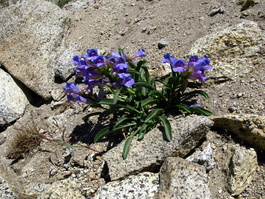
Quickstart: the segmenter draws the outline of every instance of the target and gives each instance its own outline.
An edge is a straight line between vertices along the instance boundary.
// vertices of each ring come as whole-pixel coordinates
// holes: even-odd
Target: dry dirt
[[[86,8],[74,12],[71,16],[73,24],[68,37],[66,43],[71,43],[76,41],[82,43],[83,55],[86,49],[98,48],[104,52],[115,51],[119,48],[123,48],[126,52],[131,53],[136,52],[138,48],[144,48],[148,54],[146,58],[149,62],[149,66],[151,73],[161,75],[161,60],[164,54],[169,53],[173,55],[177,58],[187,58],[189,50],[194,42],[198,39],[203,36],[236,24],[245,19],[255,21],[259,24],[260,28],[264,30],[265,26],[265,2],[261,1],[245,10],[241,11],[243,5],[237,5],[240,0],[227,1],[225,0],[180,0],[176,1],[172,0],[137,0],[112,1],[104,0],[99,0],[95,5],[91,0]],[[234,112],[239,113],[253,113],[261,115],[265,115],[264,88],[265,85],[264,78],[265,67],[261,67],[252,73],[234,80],[221,83],[210,86],[206,86],[211,98],[207,104],[208,108],[212,110],[217,115]],[[167,39],[168,45],[160,50],[158,44],[163,37]],[[212,10],[224,7],[225,13],[218,13],[213,16],[209,16]]]
[[[146,58],[149,62],[149,68],[156,74],[161,74],[161,63],[160,61],[165,53],[170,53],[179,58],[187,58],[189,50],[194,42],[201,37],[214,31],[218,31],[241,22],[244,19],[256,21],[259,25],[261,29],[265,30],[265,2],[261,1],[245,10],[241,11],[243,5],[238,5],[239,0],[148,0],[129,0],[117,1],[101,0],[94,4],[91,1],[86,9],[80,10],[74,12],[72,18],[74,25],[71,29],[67,42],[77,41],[82,42],[84,51],[87,49],[96,48],[100,49],[104,52],[115,51],[119,48],[123,48],[127,53],[134,53],[139,48],[144,48],[147,52]],[[264,86],[265,88],[265,67],[261,67],[246,76],[240,77],[234,80],[212,85],[212,84],[204,85],[211,98],[206,106],[216,115],[231,113],[252,113],[265,116]],[[237,198],[261,198],[265,197],[265,174],[264,159],[261,157],[259,170],[255,179],[249,188]],[[163,37],[167,39],[168,45],[160,50],[158,47],[158,43]],[[226,9],[224,13],[218,13],[212,16],[209,15],[213,9],[222,8]]]
[[[118,48],[122,48],[128,53],[134,53],[140,48],[144,48],[148,54],[146,58],[149,62],[149,67],[153,74],[161,74],[161,60],[166,53],[170,53],[177,58],[187,58],[189,50],[194,42],[201,37],[211,33],[239,23],[245,19],[255,21],[258,23],[261,29],[265,30],[265,0],[254,1],[258,3],[241,12],[242,5],[237,4],[240,0],[135,0],[99,0],[95,4],[93,0],[83,0],[88,4],[79,10],[68,10],[71,18],[72,24],[65,42],[69,44],[76,42],[83,44],[80,49],[81,54],[85,54],[86,49],[98,48],[102,52],[117,51]],[[265,85],[265,67],[257,68],[254,72],[230,81],[223,82],[218,84],[206,84],[204,88],[210,96],[210,100],[204,104],[216,115],[220,115],[230,113],[252,113],[260,115],[265,115],[264,89]],[[245,198],[252,199],[265,197],[265,161],[261,152],[259,156],[260,160],[260,165],[257,176],[247,190],[242,193],[238,198]],[[87,128],[91,128],[90,123],[86,124],[81,122],[81,116],[70,116],[71,120],[67,121],[66,127],[76,125],[73,133],[75,137],[74,141],[79,141],[82,131],[87,131]],[[38,110],[45,120],[50,114],[59,113],[59,109],[52,112],[48,110],[50,105],[46,105]],[[158,43],[162,38],[167,38],[167,46],[161,49],[158,48]],[[209,16],[212,10],[224,7],[225,12]],[[90,143],[90,136],[81,139],[86,143]],[[80,108],[76,108],[76,113],[80,112]],[[66,131],[66,136],[71,133]],[[29,107],[28,112],[33,109]]]

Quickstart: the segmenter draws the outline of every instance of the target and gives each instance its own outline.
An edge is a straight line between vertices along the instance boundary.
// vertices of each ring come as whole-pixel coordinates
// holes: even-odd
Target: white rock
[[[250,21],[245,21],[241,23],[231,27],[227,28],[222,31],[218,32],[213,31],[214,33],[205,36],[197,40],[194,44],[189,53],[191,55],[199,55],[200,57],[205,54],[209,56],[213,70],[207,72],[207,77],[216,79],[217,78],[221,78],[234,79],[239,76],[243,76],[253,71],[257,67],[264,67],[264,61],[262,53],[265,43],[264,31],[260,29],[257,23]]]
[[[0,94],[1,98],[0,103],[0,124],[4,125],[7,121],[9,123],[14,121],[22,116],[24,112],[26,107],[29,103],[28,99],[22,91],[9,74],[0,69]]]
[[[146,134],[143,140],[137,142],[137,136],[133,139],[131,145],[129,153],[127,159],[123,161],[122,154],[124,145],[124,141],[116,147],[110,150],[103,155],[103,158],[107,163],[111,180],[116,180],[124,177],[133,173],[143,171],[143,169],[160,166],[165,159],[169,156],[180,156],[182,157],[186,155],[193,149],[197,146],[199,142],[205,135],[209,130],[213,123],[210,119],[204,116],[188,116],[190,117],[181,118],[171,121],[172,133],[172,141],[168,142],[163,139],[163,133],[157,127]]]
[[[213,156],[213,151],[211,147],[210,142],[205,149],[201,151],[197,151],[187,158],[186,159],[186,160],[194,162],[204,166],[208,170],[213,169],[215,164]]]
[[[158,174],[148,172],[144,172],[137,175],[132,176],[128,176],[127,178],[121,181],[115,181],[108,183],[100,188],[96,195],[95,195],[94,199],[98,199],[125,198],[129,199],[140,198],[144,199],[147,198],[153,198],[157,191],[159,184],[159,179]]]
[[[22,82],[26,86],[45,99],[50,99],[50,91],[52,90],[54,82],[54,69],[58,56],[62,51],[61,46],[63,39],[67,32],[69,25],[69,19],[67,16],[66,11],[64,11],[54,4],[50,2],[39,0],[26,0],[6,8],[0,15],[0,61],[9,72],[13,76]]]
[[[234,195],[238,195],[246,189],[247,187],[251,182],[258,166],[257,157],[256,153],[254,149],[247,149],[243,147],[237,147],[235,150],[231,160],[229,169],[228,188],[229,192],[234,196]]]
[[[204,199],[211,199],[211,193],[208,184],[206,169],[202,166],[183,159],[178,157],[168,157],[161,167],[160,172],[160,185],[158,195],[157,195],[159,199],[166,199],[173,198],[180,199],[184,198],[191,199],[195,199],[199,198]]]
[[[79,48],[77,43],[73,43],[69,45],[69,46],[63,53],[60,57],[56,65],[55,71],[55,75],[60,77],[61,79],[65,81],[66,80],[74,74],[75,74],[75,69],[77,67],[72,64],[71,63],[73,56],[78,55],[79,57],[80,52],[78,52],[78,48]]]

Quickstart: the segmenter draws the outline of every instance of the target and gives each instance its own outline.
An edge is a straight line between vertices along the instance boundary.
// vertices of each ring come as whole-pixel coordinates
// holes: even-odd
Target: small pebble
[[[242,93],[238,93],[237,96],[237,98],[239,98],[243,96],[243,94]]]
[[[166,38],[162,38],[158,43],[158,48],[161,49],[167,46],[168,44],[168,39]]]
[[[252,80],[251,78],[249,82],[252,83],[255,81],[255,78],[252,78]]]

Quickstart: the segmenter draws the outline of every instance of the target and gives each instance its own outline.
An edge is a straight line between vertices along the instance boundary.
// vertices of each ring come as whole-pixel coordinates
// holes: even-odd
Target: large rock
[[[61,79],[65,81],[71,77],[75,72],[76,65],[75,67],[71,62],[74,55],[77,55],[82,54],[78,51],[79,47],[77,43],[71,43],[67,49],[63,52],[58,61],[56,65],[55,72],[55,76],[57,76],[61,78]]]
[[[79,189],[78,188],[78,184],[74,180],[68,179],[63,179],[65,180],[57,181],[51,184],[49,188],[43,191],[37,198],[40,199],[57,199],[61,198],[70,199],[84,199],[85,197],[81,194]]]
[[[124,142],[109,151],[103,155],[103,158],[107,163],[111,180],[116,180],[124,177],[131,174],[136,173],[143,170],[154,168],[161,165],[165,158],[169,156],[184,156],[188,154],[191,150],[197,146],[200,141],[208,131],[213,124],[213,123],[209,118],[202,116],[189,116],[189,117],[177,119],[171,122],[172,130],[172,134],[173,138],[171,142],[168,142],[163,139],[163,135],[161,131],[157,128],[154,129],[147,134],[142,141],[137,141],[137,138],[133,139],[131,144],[130,151],[126,160],[123,160],[121,155],[124,147]]]
[[[9,74],[0,69],[0,94],[1,98],[0,103],[0,125],[4,125],[7,121],[9,123],[14,121],[23,115],[24,112],[26,107],[29,103],[28,99],[22,91]]]
[[[246,114],[244,115],[231,115],[217,116],[213,118],[214,123],[214,127],[225,129],[230,132],[234,134],[239,138],[248,144],[252,145],[252,147],[262,150],[265,150],[265,116],[251,115]]]
[[[166,199],[173,198],[180,199],[184,198],[191,199],[195,199],[199,198],[208,199],[212,198],[208,185],[206,170],[203,166],[188,161],[178,157],[169,157],[163,164],[160,170],[160,185],[158,194],[156,198],[162,199]]]
[[[228,185],[228,189],[232,196],[233,195],[238,195],[245,190],[252,180],[255,175],[257,167],[258,167],[257,157],[256,153],[254,149],[247,149],[243,147],[237,147],[235,150],[230,162],[229,167]]]
[[[253,186],[252,181],[255,175],[258,166],[257,159],[257,154],[253,148],[247,148],[234,143],[231,138],[227,137],[222,134],[218,134],[210,131],[206,136],[206,140],[198,148],[196,152],[187,158],[189,160],[195,161],[199,164],[205,166],[208,171],[208,182],[213,199],[214,198],[232,198],[231,193],[233,196],[238,195],[244,191],[248,187]],[[214,161],[213,167],[209,168],[207,162],[211,162],[212,157]],[[198,156],[197,154],[205,154],[206,151],[210,152],[209,155]]]
[[[215,164],[213,150],[210,144],[210,142],[205,149],[201,151],[197,151],[195,152],[190,156],[186,158],[186,160],[194,162],[204,166],[207,170],[208,171],[214,168]]]
[[[207,72],[207,77],[217,79],[233,79],[238,76],[243,76],[255,70],[256,67],[264,67],[265,62],[263,56],[265,49],[265,32],[259,28],[258,24],[254,22],[250,21],[245,21],[241,23],[231,27],[227,28],[222,31],[213,33],[205,36],[196,41],[193,46],[189,53],[191,55],[199,55],[201,56],[205,54],[209,56],[211,60],[211,65],[213,66],[213,70]]]
[[[23,185],[22,184],[15,173],[10,167],[5,158],[1,157],[0,162],[0,198],[7,199],[18,199],[19,194],[21,193],[23,189]]]
[[[54,81],[54,69],[58,56],[60,53],[60,46],[69,27],[69,19],[65,11],[62,10],[57,6],[49,2],[40,0],[28,0],[9,7],[4,10],[0,16],[0,43],[0,63],[16,78],[25,84],[29,88],[45,99],[50,98],[50,91],[52,90]]]
[[[157,192],[159,184],[159,178],[158,174],[148,172],[144,172],[137,175],[131,176],[121,181],[115,181],[108,183],[100,188],[94,198],[95,199],[125,198],[129,199],[140,198],[153,198],[154,196]]]

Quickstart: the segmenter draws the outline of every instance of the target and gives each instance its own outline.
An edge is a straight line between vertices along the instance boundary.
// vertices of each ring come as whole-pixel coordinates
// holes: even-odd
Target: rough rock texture
[[[254,149],[246,149],[237,147],[235,150],[230,163],[229,166],[230,171],[229,169],[228,185],[228,189],[232,196],[233,195],[238,195],[243,192],[250,183],[256,171],[258,165],[256,153]]]
[[[162,132],[158,128],[154,129],[148,133],[142,141],[137,141],[136,137],[132,142],[130,149],[129,154],[126,160],[123,160],[121,155],[123,150],[124,142],[123,142],[103,155],[103,158],[107,163],[111,180],[116,180],[124,177],[129,174],[149,168],[156,167],[162,164],[163,161],[166,157],[174,155],[183,156],[187,155],[192,149],[196,147],[199,142],[204,136],[212,125],[212,121],[206,117],[200,116],[191,116],[184,118],[176,119],[171,122],[172,132],[172,136],[173,138],[171,142],[165,141],[162,137]]]
[[[57,76],[61,78],[61,79],[65,81],[74,74],[75,74],[75,70],[76,66],[74,66],[71,62],[74,55],[78,55],[80,54],[80,50],[78,50],[79,48],[77,43],[71,43],[68,48],[63,52],[58,61],[56,65],[55,72],[55,76]]]
[[[156,198],[162,199],[166,199],[173,198],[180,199],[185,198],[194,199],[201,198],[208,199],[212,198],[208,185],[207,175],[204,167],[199,165],[177,157],[168,157],[163,164],[160,170],[160,184],[159,191]]]
[[[78,188],[77,182],[74,181],[69,179],[65,179],[63,180],[54,182],[49,188],[42,192],[40,196],[36,197],[39,199],[50,199],[67,198],[80,199],[84,199],[84,197],[80,192]]]
[[[0,15],[0,24],[4,24],[0,26],[0,62],[13,76],[39,95],[46,99],[50,98],[50,92],[52,89],[54,81],[54,68],[63,39],[67,33],[67,30],[69,26],[69,19],[66,13],[58,7],[50,2],[39,0],[28,0],[18,4],[13,5],[4,10]]]
[[[197,148],[195,152],[188,157],[187,160],[191,160],[193,161],[199,159],[197,163],[204,166],[208,171],[209,186],[211,191],[212,197],[218,199],[226,199],[232,197],[230,194],[234,195],[238,195],[242,193],[246,188],[250,186],[251,181],[255,179],[257,168],[257,155],[255,151],[251,148],[249,149],[243,146],[234,143],[231,138],[226,136],[217,134],[210,131],[207,133],[205,142],[203,142],[201,146]],[[205,151],[209,151],[209,148],[211,148],[211,156],[201,156],[205,158],[198,159],[201,157],[195,159],[193,158]],[[210,169],[206,163],[212,161],[213,158],[215,164]],[[262,189],[262,183],[260,186]]]
[[[17,177],[17,176],[13,170],[9,167],[7,162],[6,159],[2,158],[0,160],[0,198],[11,199],[16,199],[20,198],[18,196],[20,192],[21,194],[22,188],[22,183],[21,185]]]
[[[29,102],[26,96],[20,88],[15,82],[9,74],[0,69],[0,94],[1,98],[0,103],[0,125],[1,125],[15,121],[17,119],[22,116],[24,112],[26,107],[29,103]]]
[[[265,116],[251,115],[244,114],[246,115],[231,115],[217,116],[213,118],[214,123],[214,127],[225,129],[234,134],[248,144],[252,145],[251,146],[261,150],[265,150]]]
[[[194,162],[204,166],[207,170],[210,170],[214,168],[215,164],[214,158],[213,149],[212,149],[210,144],[208,144],[206,148],[201,151],[197,151],[195,152],[187,158],[186,159],[186,160]]]
[[[93,199],[97,199],[124,198],[130,199],[139,198],[153,198],[157,191],[159,184],[159,178],[157,173],[144,172],[134,176],[129,176],[125,179],[121,181],[115,181],[108,183],[100,188],[99,190]]]
[[[239,74],[230,81],[221,77],[214,81],[208,80],[202,88],[210,95],[209,101],[200,101],[218,116],[230,113],[264,115],[264,95],[265,75],[263,44],[252,42],[252,34],[249,30],[253,28],[256,37],[260,37],[259,31],[265,31],[265,0],[237,0],[233,1],[201,0],[118,0],[114,1],[106,0],[76,0],[66,5],[61,9],[53,6],[38,16],[45,15],[45,20],[41,17],[37,17],[30,19],[33,1],[28,0],[5,0],[0,2],[1,28],[0,37],[0,50],[7,45],[1,41],[5,35],[4,42],[10,42],[9,35],[14,38],[15,48],[20,47],[22,57],[19,63],[16,57],[10,57],[9,51],[5,60],[16,59],[7,63],[17,64],[13,72],[19,71],[21,65],[28,62],[25,58],[34,59],[35,63],[43,62],[44,57],[49,59],[51,68],[59,67],[56,73],[56,82],[61,82],[64,78],[68,79],[71,74],[68,70],[67,53],[73,43],[77,43],[84,54],[87,49],[96,48],[104,52],[115,51],[119,48],[123,48],[129,54],[135,53],[138,48],[144,48],[147,53],[148,66],[152,75],[160,77],[166,75],[164,68],[170,71],[168,65],[161,65],[161,60],[164,54],[169,53],[179,59],[188,59],[190,50],[196,40],[204,36],[221,33],[228,28],[237,27],[226,36],[232,45],[225,46],[220,45],[220,50],[216,48],[216,54],[218,60],[211,56],[212,63],[225,60],[229,63],[242,58],[238,63],[245,63],[253,60],[248,53],[257,58],[250,66],[255,65],[255,69],[246,74],[238,72],[239,65],[234,65],[232,74]],[[4,184],[0,184],[0,190],[16,193],[18,197],[26,199],[35,198],[43,192],[58,198],[71,199],[76,196],[92,198],[99,187],[109,181],[107,169],[102,169],[104,161],[101,156],[112,146],[112,139],[92,144],[93,137],[103,126],[109,124],[107,119],[100,123],[97,117],[93,116],[87,121],[81,120],[85,115],[97,110],[89,108],[83,113],[84,105],[67,103],[61,88],[63,84],[52,84],[51,94],[54,101],[50,104],[42,104],[39,108],[28,104],[24,116],[18,120],[23,126],[36,124],[41,134],[57,140],[72,141],[85,147],[69,149],[69,144],[59,146],[53,142],[43,141],[38,149],[34,149],[30,155],[26,155],[18,159],[6,159],[4,152],[12,146],[12,137],[16,136],[14,125],[0,127],[0,164],[6,162],[0,172]],[[240,139],[234,139],[228,130],[213,129],[207,133],[205,142],[200,141],[192,156],[193,161],[206,167],[208,176],[208,185],[213,199],[235,199],[228,191],[230,177],[236,177],[231,175],[230,166],[236,162],[231,161],[237,151],[245,156],[247,160],[254,160],[256,155],[252,149],[248,149]],[[257,150],[258,162],[258,167],[252,175],[252,181],[247,180],[240,182],[240,186],[245,187],[244,191],[239,187],[241,192],[237,198],[244,199],[265,199],[265,179],[264,152]],[[68,30],[64,29],[63,43],[58,49],[56,44],[53,51],[43,53],[42,48],[56,37],[61,45],[62,38],[53,33],[47,37],[41,37],[32,41],[32,34],[42,35],[44,31],[50,32],[46,20],[54,19],[52,24],[60,23],[63,19],[57,15],[59,10],[67,13],[72,22]],[[231,37],[235,36],[239,41],[247,35],[251,35],[245,42],[253,46],[249,47],[243,42],[236,45]],[[160,147],[152,143],[139,152],[152,150],[156,151]],[[34,21],[36,29],[27,32],[28,26],[22,22],[28,23]],[[159,50],[158,43],[162,38],[167,38],[166,46]],[[49,3],[37,0],[35,8],[46,7]],[[40,76],[52,75],[36,67],[36,74],[40,71]],[[19,8],[30,11],[23,16],[18,16]],[[111,156],[121,156],[122,147]],[[152,171],[155,168],[143,166],[142,170]],[[25,51],[20,45],[19,38],[24,40]],[[33,119],[29,114],[33,109],[36,113]],[[232,56],[225,54],[232,51],[238,53]],[[17,33],[13,31],[17,26],[22,32]],[[11,7],[1,7],[7,1]],[[5,68],[5,63],[0,59],[0,66]],[[51,0],[57,4],[64,0]],[[122,165],[123,159],[114,164]],[[54,118],[58,123],[59,127],[54,124]],[[244,19],[253,21],[252,25]],[[61,70],[64,63],[66,71]],[[42,9],[33,10],[32,14]],[[93,147],[96,151],[92,151],[88,148]],[[156,168],[158,172],[161,161]],[[237,50],[243,46],[242,52]],[[68,188],[66,196],[64,188]],[[39,49],[34,48],[40,43]],[[6,27],[7,32],[1,32]],[[142,190],[134,189],[136,193]],[[27,46],[34,47],[33,51]],[[142,160],[136,163],[141,165]],[[7,24],[2,21],[12,22]]]
[[[0,197],[6,199],[18,199],[18,198],[15,193],[11,190],[7,182],[0,176],[0,185],[1,183],[0,190]]]
[[[265,32],[259,28],[258,24],[252,21],[246,21],[231,27],[227,28],[222,31],[207,35],[197,40],[188,54],[195,55],[199,55],[201,56],[205,54],[209,56],[211,60],[211,65],[213,66],[213,70],[206,74],[209,78],[218,79],[216,80],[225,79],[233,79],[239,76],[244,76],[249,73],[253,71],[257,67],[263,67],[265,62],[262,56],[265,52]]]

